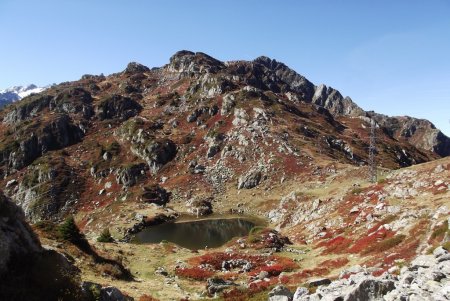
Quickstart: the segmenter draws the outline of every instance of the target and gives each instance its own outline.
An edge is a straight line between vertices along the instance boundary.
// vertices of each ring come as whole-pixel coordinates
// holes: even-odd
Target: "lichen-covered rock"
[[[226,94],[223,98],[221,112],[222,116],[223,115],[229,114],[235,106],[236,104],[235,96],[234,95],[230,93],[231,94]]]

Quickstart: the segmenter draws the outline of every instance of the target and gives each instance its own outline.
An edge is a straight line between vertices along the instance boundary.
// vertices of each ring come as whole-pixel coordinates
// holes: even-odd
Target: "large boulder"
[[[216,293],[220,292],[226,289],[236,285],[236,284],[231,281],[226,280],[219,278],[215,277],[217,278],[211,278],[207,279],[206,290],[207,288],[208,293],[212,295]]]
[[[269,292],[269,301],[291,301],[293,297],[293,294],[289,289],[282,285],[278,285]]]
[[[238,179],[238,189],[244,189],[242,188],[249,189],[253,188],[257,186],[258,186],[262,178],[262,172],[259,170],[250,170],[250,171],[243,175]]]
[[[148,67],[136,62],[130,62],[124,71],[125,74],[129,74],[140,73],[149,72],[150,70]]]
[[[190,205],[190,212],[198,216],[204,216],[209,215],[213,213],[212,200],[213,200],[212,196],[207,198],[199,198],[192,200],[191,204]]]
[[[46,250],[42,248],[38,239],[30,227],[25,221],[25,217],[21,209],[2,194],[0,192],[0,300],[25,300],[29,301],[48,300],[83,300],[78,281],[78,270],[69,263],[66,258],[54,251]]]
[[[144,191],[141,196],[142,201],[148,203],[152,203],[157,205],[164,206],[169,202],[171,195],[172,194],[160,186],[156,184],[154,185],[144,187]]]

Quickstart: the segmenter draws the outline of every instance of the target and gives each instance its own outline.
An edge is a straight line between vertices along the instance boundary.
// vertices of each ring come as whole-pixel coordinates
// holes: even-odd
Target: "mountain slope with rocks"
[[[264,293],[275,284],[298,285],[314,277],[336,277],[341,270],[356,265],[371,267],[375,277],[447,242],[444,216],[449,213],[448,190],[450,140],[429,121],[406,117],[390,117],[362,110],[352,99],[325,85],[315,85],[286,65],[266,57],[260,57],[252,61],[221,61],[200,52],[180,51],[172,56],[167,65],[151,69],[138,63],[131,63],[121,72],[109,75],[85,75],[78,81],[62,83],[26,97],[0,111],[0,184],[5,194],[21,207],[32,224],[48,223],[53,226],[71,214],[90,242],[104,252],[114,255],[129,266],[133,274],[143,278],[141,282],[121,282],[113,277],[115,266],[100,274],[75,250],[66,251],[75,258],[83,280],[104,285],[113,284],[137,298],[149,291],[164,300],[202,297],[196,293],[205,287],[202,274],[224,278],[219,281],[209,280],[206,294],[213,292],[238,295],[242,298]],[[263,218],[269,227],[256,236],[239,239],[215,250],[200,250],[198,255],[172,244],[149,245],[97,243],[94,239],[106,228],[115,240],[127,241],[143,228],[174,220],[181,216],[211,215],[227,216],[231,213]],[[375,123],[378,173],[378,183],[367,182],[369,141],[372,119]],[[44,231],[38,231],[45,243],[63,252],[66,248]]]

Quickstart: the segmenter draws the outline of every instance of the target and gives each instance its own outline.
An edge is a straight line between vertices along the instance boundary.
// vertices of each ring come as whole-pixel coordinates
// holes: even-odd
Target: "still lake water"
[[[256,225],[254,222],[240,218],[231,218],[227,219],[207,219],[195,221],[189,221],[173,223],[167,223],[147,228],[135,235],[131,242],[138,243],[158,243],[164,240],[174,243],[182,247],[193,249],[201,249],[207,247],[213,248],[221,246],[235,237],[239,237],[247,235],[252,228]]]

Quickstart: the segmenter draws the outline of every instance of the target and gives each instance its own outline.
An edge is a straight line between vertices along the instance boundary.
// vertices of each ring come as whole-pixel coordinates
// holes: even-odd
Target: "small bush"
[[[108,228],[105,228],[101,233],[99,237],[97,238],[97,242],[101,242],[106,243],[114,242],[114,240],[110,233],[110,232]]]
[[[84,239],[84,237],[80,231],[76,224],[73,216],[69,216],[58,228],[58,231],[61,238],[65,240],[69,241],[73,243],[77,243]]]
[[[363,190],[362,188],[358,187],[354,188],[353,188],[351,192],[352,194],[356,195],[360,194]]]
[[[124,272],[119,265],[110,263],[105,263],[103,264],[99,264],[98,269],[101,273],[101,274],[110,276],[114,278],[115,279],[124,279],[128,276],[124,274]]]
[[[159,301],[159,300],[151,296],[144,294],[146,295],[142,295],[139,299],[139,301]]]

